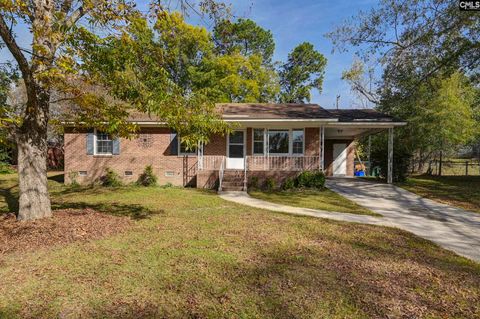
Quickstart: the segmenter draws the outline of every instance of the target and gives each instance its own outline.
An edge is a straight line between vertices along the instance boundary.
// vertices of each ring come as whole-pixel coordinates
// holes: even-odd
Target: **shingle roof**
[[[245,118],[268,119],[317,119],[332,118],[332,115],[327,111],[316,104],[293,104],[289,103],[283,104],[255,103],[228,103],[224,104],[217,104],[217,110],[222,113],[224,118]]]
[[[239,120],[244,119],[302,119],[338,119],[339,122],[402,122],[400,120],[372,109],[325,109],[316,104],[300,104],[286,103],[282,104],[264,103],[224,103],[222,104],[216,104],[216,110],[221,113],[224,118],[232,120],[237,119]],[[130,121],[139,122],[161,122],[161,119],[154,115],[150,115],[137,111],[131,111],[129,118]]]

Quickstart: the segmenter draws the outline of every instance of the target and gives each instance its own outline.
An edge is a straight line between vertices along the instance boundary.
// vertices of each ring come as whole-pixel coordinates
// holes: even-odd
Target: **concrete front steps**
[[[222,182],[222,187],[221,191],[246,191],[244,188],[244,171],[242,170],[225,170]]]

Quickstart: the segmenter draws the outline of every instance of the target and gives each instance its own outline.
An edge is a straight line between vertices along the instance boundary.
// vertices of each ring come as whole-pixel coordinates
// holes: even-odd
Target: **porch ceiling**
[[[346,127],[339,126],[335,127],[325,127],[325,139],[343,139],[359,137],[367,135],[372,134],[385,130],[385,128],[370,128]]]

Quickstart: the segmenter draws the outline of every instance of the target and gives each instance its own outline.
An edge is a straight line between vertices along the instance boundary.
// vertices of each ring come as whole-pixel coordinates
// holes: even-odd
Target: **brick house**
[[[235,123],[235,130],[228,136],[212,136],[208,144],[199,146],[196,150],[187,150],[180,141],[180,137],[163,123],[144,114],[132,115],[129,120],[137,124],[139,128],[138,134],[130,139],[112,139],[106,134],[97,131],[66,126],[64,139],[65,159],[65,183],[71,183],[73,179],[82,184],[96,182],[105,172],[106,168],[110,168],[118,173],[126,183],[135,181],[147,165],[151,165],[161,184],[170,183],[178,185],[206,188],[221,187],[231,189],[242,189],[254,175],[261,182],[270,176],[280,184],[285,178],[295,176],[302,170],[323,170],[327,176],[354,176],[355,138],[388,129],[389,133],[389,159],[391,168],[393,153],[393,128],[407,124],[373,110],[327,110],[315,104],[250,104],[232,103],[216,105],[225,121]]]

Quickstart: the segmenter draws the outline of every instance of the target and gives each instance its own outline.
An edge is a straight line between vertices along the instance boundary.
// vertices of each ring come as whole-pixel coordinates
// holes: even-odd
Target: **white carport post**
[[[388,184],[392,184],[393,180],[393,127],[392,127],[388,129],[388,163],[387,182]]]
[[[325,131],[324,126],[321,126],[320,128],[319,126],[320,143],[319,147],[320,159],[319,167],[322,172],[324,171],[324,147]]]
[[[197,158],[198,156],[197,165],[198,170],[203,170],[204,168],[203,146],[204,145],[203,142],[198,142],[197,147]]]

